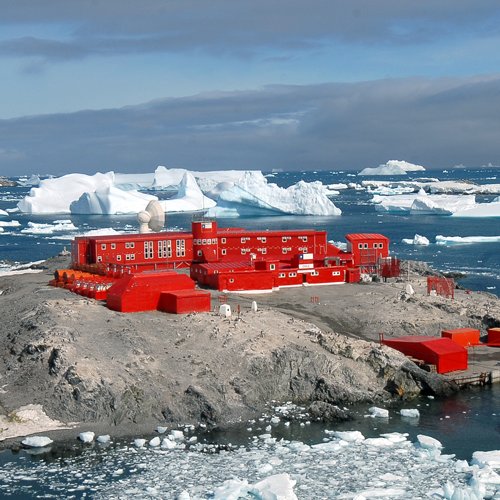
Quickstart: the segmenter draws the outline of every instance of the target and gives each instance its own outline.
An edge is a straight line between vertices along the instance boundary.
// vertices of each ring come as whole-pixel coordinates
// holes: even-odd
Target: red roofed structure
[[[428,364],[435,365],[437,373],[445,373],[462,370],[466,370],[468,366],[468,354],[466,349],[448,338],[444,338],[423,336],[404,336],[392,339],[383,339],[381,343],[401,352],[407,356],[423,361]]]

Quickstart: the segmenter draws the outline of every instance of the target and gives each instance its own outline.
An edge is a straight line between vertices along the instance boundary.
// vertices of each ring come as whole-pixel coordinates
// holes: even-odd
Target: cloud
[[[0,169],[4,174],[86,172],[114,170],[123,172],[150,171],[158,164],[196,169],[302,169],[361,168],[378,165],[392,158],[403,159],[431,167],[451,167],[456,164],[479,165],[499,162],[500,110],[500,76],[457,79],[400,79],[344,84],[334,83],[304,86],[270,86],[259,90],[203,94],[183,98],[158,100],[143,105],[104,110],[0,120],[0,137],[5,151],[23,151],[23,158],[9,158],[0,154]]]
[[[347,2],[343,0],[254,0],[250,2],[239,2],[232,0],[144,0],[140,2],[129,0],[81,0],[74,2],[63,0],[53,0],[34,3],[30,0],[18,0],[3,5],[0,26],[16,27],[25,34],[34,27],[44,26],[46,32],[45,36],[24,36],[5,39],[0,43],[0,53],[16,57],[38,57],[53,61],[76,59],[91,55],[167,52],[202,51],[215,55],[226,54],[246,57],[262,53],[263,49],[281,52],[309,50],[329,44],[344,43],[418,44],[451,36],[467,37],[473,34],[484,36],[495,36],[499,34],[500,9],[497,0],[485,0],[473,3],[468,0],[414,1],[388,0],[358,0]],[[63,32],[64,36],[49,35]]]

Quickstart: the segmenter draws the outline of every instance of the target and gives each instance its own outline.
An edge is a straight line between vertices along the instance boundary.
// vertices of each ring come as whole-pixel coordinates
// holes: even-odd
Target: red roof
[[[166,231],[161,232],[139,233],[105,235],[87,236],[89,237],[81,236],[77,238],[87,238],[101,242],[122,242],[138,240],[143,241],[150,239],[170,239],[177,238],[192,239],[192,232]]]
[[[398,344],[422,344],[439,354],[444,354],[454,352],[463,352],[464,348],[451,340],[450,338],[421,336],[420,336],[417,335],[413,336],[405,336],[383,340],[383,342],[393,347]]]
[[[384,239],[382,240],[387,240],[389,239],[385,236],[381,234],[375,233],[351,233],[353,234],[348,234],[344,237],[349,241],[368,240],[377,240]]]

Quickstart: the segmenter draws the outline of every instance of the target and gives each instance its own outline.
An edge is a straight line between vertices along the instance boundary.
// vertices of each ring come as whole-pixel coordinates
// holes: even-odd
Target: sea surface
[[[367,418],[367,407],[357,408],[357,421],[334,427],[308,421],[304,414],[289,425],[285,425],[286,418],[273,408],[257,422],[243,422],[230,431],[206,434],[187,430],[186,438],[197,437],[198,443],[186,449],[164,450],[147,446],[137,450],[131,439],[113,440],[109,445],[82,445],[75,440],[62,449],[58,447],[36,453],[24,451],[0,453],[0,497],[23,498],[97,497],[114,498],[213,498],[217,487],[232,478],[253,483],[274,474],[288,473],[296,483],[294,490],[299,498],[395,498],[428,498],[448,481],[456,485],[466,485],[471,475],[461,471],[457,460],[471,460],[474,451],[500,450],[500,389],[498,385],[491,388],[469,390],[444,401],[425,398],[402,406],[419,409],[420,419],[401,418],[398,406],[390,408],[390,419]],[[391,238],[391,252],[403,259],[421,260],[444,272],[458,271],[466,276],[459,283],[472,290],[500,294],[500,242],[480,242],[472,244],[436,245],[436,236],[500,236],[500,220],[493,218],[462,219],[439,215],[407,215],[376,212],[367,192],[348,189],[331,199],[344,212],[338,217],[291,216],[219,218],[219,225],[269,229],[312,228],[327,230],[330,241],[343,242],[345,234],[356,232],[380,232]],[[70,246],[71,237],[93,229],[105,228],[134,231],[137,224],[134,216],[36,215],[14,213],[0,220],[17,220],[19,225],[6,226],[0,236],[0,271],[47,258]],[[468,180],[479,184],[500,183],[500,168],[416,172],[393,180],[406,180],[423,176],[449,180]],[[346,172],[282,172],[273,174],[268,180],[284,187],[301,180],[310,181],[320,180],[325,184],[359,182],[365,179]],[[407,434],[406,441],[387,447],[380,444],[353,444],[340,449],[330,434],[332,430],[359,430],[368,438],[395,433]],[[0,187],[0,209],[12,209],[30,190],[26,187]],[[443,444],[442,454],[434,455],[416,445],[418,434],[432,436]],[[191,214],[172,214],[167,217],[167,228],[190,230]],[[428,247],[403,244],[402,238],[413,238],[415,234],[423,235],[432,242]],[[229,449],[207,454],[207,443],[217,446],[230,444]],[[491,201],[495,196],[480,196],[477,201]],[[280,415],[279,423],[270,423],[272,415]],[[137,436],[148,440],[155,436],[153,428],[150,436]]]

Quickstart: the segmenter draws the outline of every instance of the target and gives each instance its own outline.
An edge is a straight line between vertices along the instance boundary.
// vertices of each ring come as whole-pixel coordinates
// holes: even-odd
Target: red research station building
[[[327,241],[327,231],[308,230],[250,231],[240,228],[219,228],[215,220],[200,219],[192,221],[192,232],[168,232],[102,236],[76,237],[72,244],[72,269],[88,272],[96,272],[117,278],[125,275],[146,273],[134,286],[129,285],[126,302],[131,305],[134,299],[129,290],[135,290],[139,299],[140,290],[154,286],[161,289],[161,275],[165,276],[166,283],[172,276],[162,271],[189,268],[193,287],[182,284],[182,297],[159,300],[159,296],[152,299],[147,303],[170,304],[169,309],[175,309],[182,301],[186,302],[196,282],[202,286],[222,291],[269,291],[283,287],[309,285],[324,285],[359,281],[360,271],[374,270],[381,260],[389,257],[389,239],[379,234],[359,234],[347,235],[347,251],[342,250]],[[121,310],[116,304],[121,303],[116,294],[117,287],[108,291],[114,309]],[[172,284],[165,286],[163,291],[172,293]],[[121,290],[127,289],[121,284]]]

